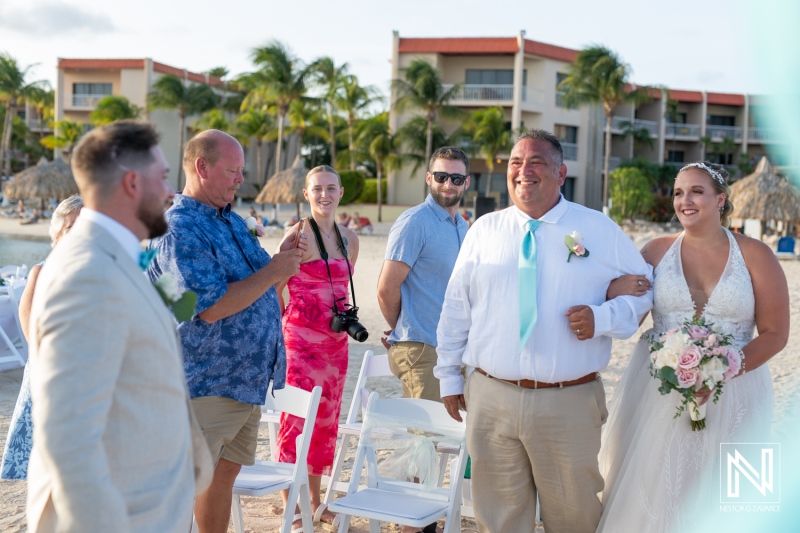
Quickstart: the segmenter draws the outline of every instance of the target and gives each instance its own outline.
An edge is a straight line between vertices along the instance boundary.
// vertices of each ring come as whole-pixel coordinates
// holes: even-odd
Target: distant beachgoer
[[[41,216],[40,211],[36,208],[35,207],[31,216],[21,221],[20,222],[21,225],[29,225],[37,223]]]
[[[24,215],[26,210],[23,200],[19,199],[17,206],[17,214],[18,218],[23,218]]]
[[[343,212],[338,215],[338,224],[346,228],[349,228],[349,225],[351,221],[351,217],[345,212]]]
[[[26,363],[21,387],[12,417],[0,468],[0,479],[27,479],[28,463],[32,446],[33,432],[31,414],[31,400],[29,378],[29,365]],[[53,247],[73,226],[83,204],[80,196],[76,194],[63,201],[56,209],[52,216],[49,230]],[[31,307],[37,280],[44,261],[31,268],[26,285],[19,302],[19,317],[23,335],[30,342],[28,330]]]
[[[355,212],[349,223],[347,227],[352,230],[359,234],[362,230],[360,217],[358,212]]]

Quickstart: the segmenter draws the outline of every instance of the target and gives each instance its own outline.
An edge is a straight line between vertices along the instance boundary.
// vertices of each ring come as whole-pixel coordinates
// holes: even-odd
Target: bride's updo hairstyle
[[[716,164],[705,161],[699,162],[691,163],[683,167],[678,173],[694,168],[702,171],[709,175],[712,183],[717,194],[724,194],[725,198],[722,210],[720,212],[720,221],[723,226],[730,227],[730,216],[734,209],[734,207],[730,199],[731,192],[727,182],[729,178],[729,174],[723,165]]]

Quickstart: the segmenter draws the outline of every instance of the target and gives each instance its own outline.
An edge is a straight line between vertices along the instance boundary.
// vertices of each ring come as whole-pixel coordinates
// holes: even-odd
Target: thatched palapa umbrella
[[[303,193],[305,185],[305,178],[308,171],[305,167],[302,157],[299,154],[290,168],[281,171],[270,177],[266,184],[256,198],[256,202],[261,204],[268,203],[276,204],[287,203],[295,203],[297,208],[297,218],[300,219],[300,203],[305,200]]]
[[[56,158],[54,162],[48,162],[43,156],[36,165],[28,168],[16,174],[12,180],[5,187],[4,193],[8,197],[18,199],[31,199],[38,198],[43,201],[50,198],[62,199],[79,192],[69,165],[60,158]]]
[[[763,222],[772,220],[782,221],[787,225],[792,222],[800,221],[800,192],[784,178],[775,173],[771,165],[766,157],[762,157],[755,171],[751,174],[731,186],[731,200],[734,205],[734,211],[731,216],[737,219],[757,219]]]
[[[246,200],[256,198],[259,192],[256,188],[252,183],[243,182],[237,190],[235,196]]]

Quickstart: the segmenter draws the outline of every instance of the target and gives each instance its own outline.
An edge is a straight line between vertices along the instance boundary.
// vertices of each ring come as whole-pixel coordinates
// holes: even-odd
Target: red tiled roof
[[[58,61],[58,69],[129,69],[144,68],[145,63],[145,59],[65,59],[63,58]]]
[[[435,53],[464,55],[487,54],[514,54],[518,51],[517,38],[399,38],[399,53]]]
[[[572,63],[577,57],[580,51],[572,49],[557,46],[525,39],[525,52],[531,54],[567,62]]]
[[[483,37],[485,38],[400,38],[398,47],[400,53],[439,53],[449,55],[460,55],[515,54],[518,50],[517,37],[495,38]],[[525,53],[541,56],[572,63],[580,51],[525,39]]]
[[[131,69],[143,69],[145,66],[145,59],[59,59],[58,66],[59,69],[101,69],[108,70]],[[153,70],[165,74],[172,74],[184,78],[184,70],[161,63],[153,61]],[[206,75],[192,72],[186,72],[186,76],[189,80],[201,83],[206,83]],[[221,78],[214,77],[208,77],[208,83],[213,86],[221,85]]]
[[[707,100],[708,104],[728,105],[735,106],[745,106],[745,99],[744,95],[740,94],[712,93],[707,93]]]
[[[668,94],[669,99],[674,100],[679,102],[696,103],[702,103],[703,98],[702,92],[698,91],[679,90],[669,89]]]

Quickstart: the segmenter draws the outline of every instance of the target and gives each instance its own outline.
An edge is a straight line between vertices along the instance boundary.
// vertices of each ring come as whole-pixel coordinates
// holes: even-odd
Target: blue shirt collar
[[[175,194],[173,201],[173,205],[178,206],[185,204],[195,210],[199,213],[206,216],[213,217],[219,216],[226,219],[230,219],[230,214],[232,210],[232,206],[229,202],[225,207],[220,209],[202,202],[192,197],[180,194]]]

